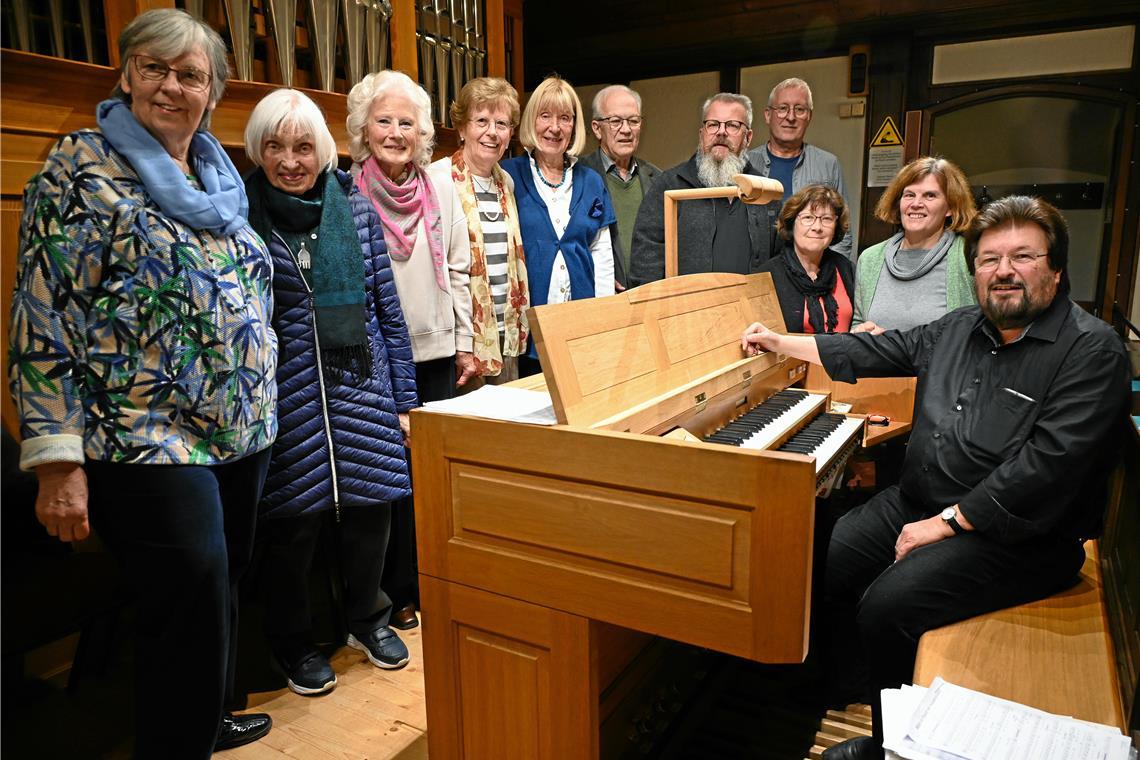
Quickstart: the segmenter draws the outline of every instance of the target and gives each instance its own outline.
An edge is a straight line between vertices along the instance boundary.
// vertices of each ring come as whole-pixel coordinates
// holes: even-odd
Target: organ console
[[[598,758],[600,727],[610,709],[612,685],[651,634],[770,664],[802,662],[808,643],[815,496],[841,473],[844,457],[870,436],[897,435],[908,428],[914,381],[883,379],[856,385],[835,384],[797,359],[768,353],[746,358],[739,346],[740,333],[753,320],[784,330],[770,275],[704,274],[668,279],[605,298],[539,307],[529,313],[545,376],[517,381],[518,385],[549,393],[559,425],[539,426],[418,410],[413,413],[413,453],[430,755],[438,758]],[[862,416],[869,413],[889,414],[892,426],[868,434]],[[833,413],[835,402],[850,404],[850,414]]]

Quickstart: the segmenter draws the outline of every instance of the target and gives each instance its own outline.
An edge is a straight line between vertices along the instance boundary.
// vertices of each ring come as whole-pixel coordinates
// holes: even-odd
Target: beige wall
[[[837,57],[788,62],[741,69],[741,92],[753,99],[755,112],[753,146],[762,145],[768,137],[763,118],[763,110],[772,87],[784,79],[796,76],[807,81],[812,89],[814,112],[805,140],[836,155],[842,167],[850,206],[850,217],[853,222],[859,218],[863,180],[863,161],[865,138],[865,121],[863,117],[839,118],[839,105],[866,102],[861,98],[847,98],[848,60],[846,56]]]
[[[639,153],[664,170],[688,160],[695,151],[697,142],[700,108],[706,98],[718,91],[719,75],[716,71],[693,74],[632,81],[629,85],[642,96],[644,123]]]

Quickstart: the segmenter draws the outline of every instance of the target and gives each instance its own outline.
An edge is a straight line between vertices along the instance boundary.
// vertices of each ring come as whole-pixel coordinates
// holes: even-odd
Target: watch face
[[[948,521],[955,518],[956,514],[956,510],[952,507],[946,507],[941,513],[941,518],[946,521]]]

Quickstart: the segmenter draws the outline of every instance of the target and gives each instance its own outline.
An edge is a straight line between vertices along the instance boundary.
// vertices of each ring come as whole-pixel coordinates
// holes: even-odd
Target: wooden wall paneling
[[[505,35],[506,25],[511,23],[511,18],[504,15],[504,0],[486,0],[484,24],[485,34],[485,43],[487,48],[486,63],[486,76],[507,78],[505,58]]]
[[[871,89],[867,105],[867,115],[863,154],[864,167],[863,176],[867,176],[867,159],[870,141],[886,117],[890,116],[901,129],[906,123],[903,118],[906,112],[908,75],[910,70],[910,39],[905,37],[890,36],[873,40],[870,71]],[[886,188],[880,187],[859,187],[848,191],[862,193],[861,211],[858,226],[859,239],[854,242],[858,252],[895,234],[895,227],[876,218],[873,211]],[[906,133],[904,137],[908,147],[916,137]]]
[[[425,688],[428,695],[429,752],[433,760],[468,758],[494,758],[498,760],[584,760],[598,756],[597,681],[591,655],[591,627],[588,619],[422,575],[420,582],[424,649],[432,654],[424,659]]]
[[[113,68],[118,68],[120,64],[118,41],[121,32],[132,19],[145,11],[160,8],[175,8],[175,0],[103,0],[104,4],[105,22],[110,63]]]
[[[19,242],[19,228],[22,211],[22,203],[18,196],[14,198],[6,194],[0,200],[0,250],[2,257],[0,264],[0,356],[0,370],[2,370],[3,391],[0,395],[0,417],[4,426],[16,439],[20,441],[18,418],[15,405],[8,390],[8,350],[10,311],[15,279]]]
[[[1115,320],[1113,306],[1118,305],[1123,313],[1127,313],[1132,300],[1133,273],[1137,258],[1136,249],[1137,223],[1138,213],[1135,206],[1129,207],[1130,189],[1134,194],[1137,184],[1131,173],[1135,170],[1137,147],[1135,140],[1140,127],[1137,123],[1136,100],[1130,99],[1124,104],[1121,147],[1113,181],[1115,187],[1114,200],[1110,211],[1111,217],[1110,236],[1117,243],[1109,249],[1107,260],[1104,264],[1104,290],[1099,315],[1110,323]]]
[[[393,14],[389,25],[391,54],[389,66],[406,74],[414,81],[419,81],[417,40],[416,35],[417,17],[415,0],[392,0]]]

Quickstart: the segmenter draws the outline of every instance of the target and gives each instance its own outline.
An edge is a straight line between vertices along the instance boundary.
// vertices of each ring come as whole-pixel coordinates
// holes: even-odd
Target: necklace
[[[555,190],[561,187],[565,183],[567,175],[567,166],[563,166],[561,178],[557,184],[553,184],[546,179],[541,168],[536,161],[535,165],[537,172],[536,172],[541,182],[549,188]]]
[[[496,199],[496,204],[500,204],[500,207],[494,211],[488,211],[485,206],[480,205],[479,212],[485,222],[497,222],[500,218],[502,213],[501,204],[498,186],[493,177],[488,180],[488,184],[484,187],[481,182],[479,177],[472,173],[471,178],[477,193],[486,194],[494,194]]]

